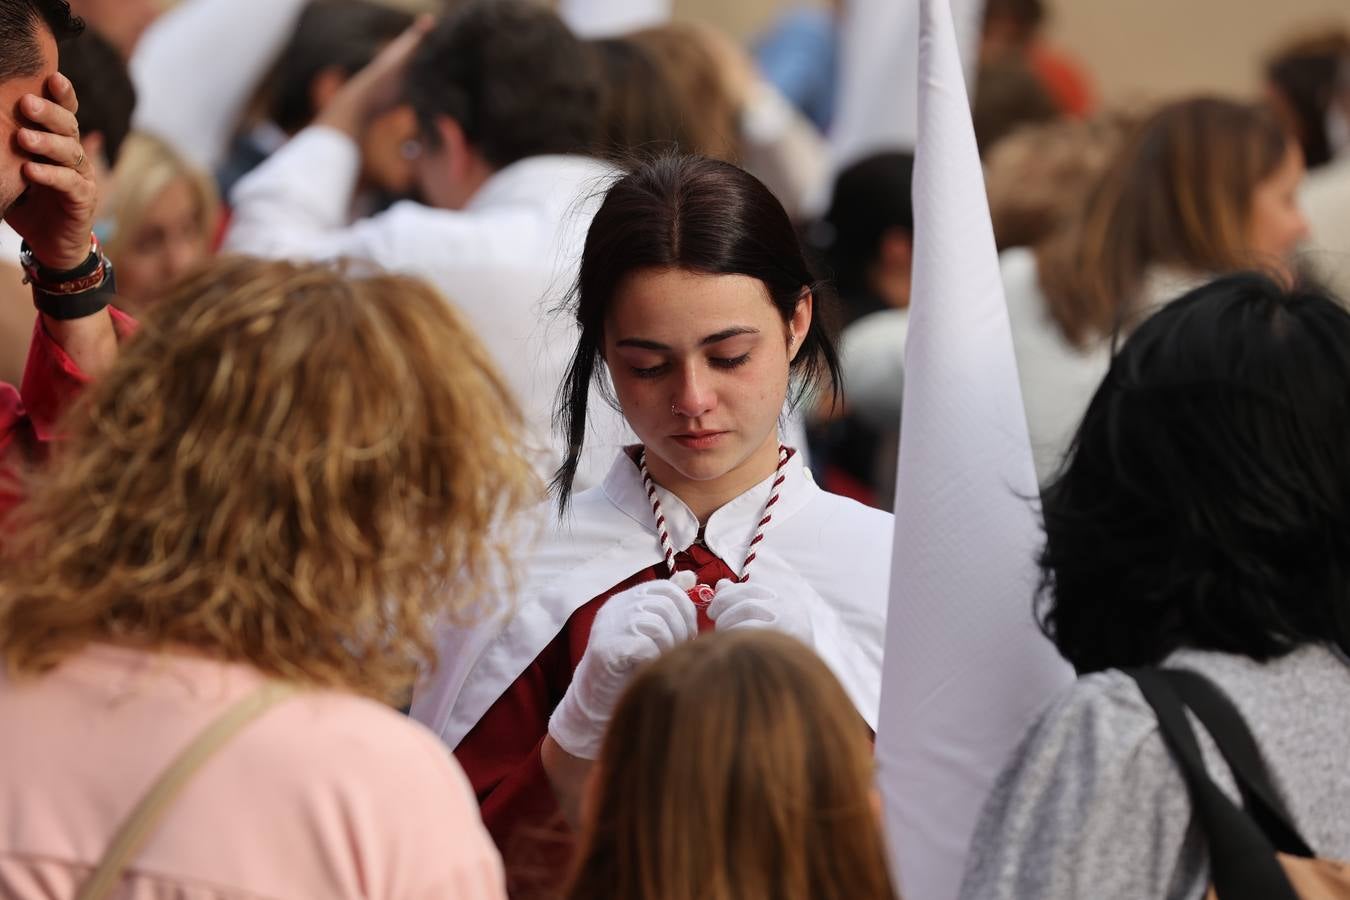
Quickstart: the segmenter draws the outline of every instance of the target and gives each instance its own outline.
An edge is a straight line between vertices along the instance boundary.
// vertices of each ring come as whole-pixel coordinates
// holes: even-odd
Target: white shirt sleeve
[[[307,0],[185,0],[156,20],[139,41],[129,65],[137,93],[134,127],[167,141],[190,162],[206,171],[214,171],[224,159],[228,144],[249,99],[286,43]]]
[[[304,130],[238,183],[233,193],[233,214],[224,249],[229,252],[261,257],[313,261],[352,259],[374,262],[387,271],[410,273],[431,280],[449,295],[461,281],[446,282],[444,273],[501,261],[494,254],[501,242],[511,240],[509,231],[479,215],[403,202],[380,214],[350,223],[350,207],[360,170],[360,149],[348,135],[326,126],[312,126]]]
[[[360,167],[360,150],[349,136],[325,126],[308,127],[240,181],[232,194],[233,216],[224,247],[229,251],[259,256],[318,259],[342,256],[371,257],[372,251],[364,225],[375,220],[367,220],[350,229],[345,226]]]

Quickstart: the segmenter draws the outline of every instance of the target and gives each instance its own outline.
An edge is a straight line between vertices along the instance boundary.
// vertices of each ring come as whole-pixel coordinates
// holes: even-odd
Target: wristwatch
[[[96,236],[91,234],[91,247],[89,256],[79,266],[65,270],[51,269],[41,264],[25,241],[21,246],[20,261],[25,274],[25,281],[32,285],[35,306],[40,312],[55,319],[66,320],[82,318],[99,312],[111,303],[115,295],[115,277],[112,264],[103,254],[101,246]]]

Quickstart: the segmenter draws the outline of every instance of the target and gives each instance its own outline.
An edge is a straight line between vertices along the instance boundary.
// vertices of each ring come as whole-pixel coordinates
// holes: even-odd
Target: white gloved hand
[[[805,603],[793,595],[781,595],[759,582],[733,582],[727,578],[718,582],[714,599],[708,608],[707,615],[719,631],[737,628],[764,628],[776,630],[790,635],[810,646],[814,646],[810,613]]]
[[[599,610],[591,628],[587,647],[565,695],[550,718],[548,730],[555,742],[571,756],[592,760],[598,758],[608,722],[619,699],[636,668],[698,634],[696,610],[687,593],[696,581],[692,572],[677,573],[672,580],[649,581],[612,596]]]

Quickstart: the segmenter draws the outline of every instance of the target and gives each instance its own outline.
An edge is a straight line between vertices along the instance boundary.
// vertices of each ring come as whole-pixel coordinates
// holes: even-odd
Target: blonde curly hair
[[[26,501],[7,519],[0,575],[0,652],[15,675],[45,672],[93,641],[109,641],[151,649],[185,648],[252,665],[273,676],[400,702],[421,670],[435,663],[432,626],[442,616],[462,620],[505,564],[502,521],[540,496],[541,489],[520,451],[521,415],[482,346],[440,295],[421,281],[386,274],[355,274],[332,267],[226,258],[186,281],[152,309],[108,376],[91,387],[64,422],[64,439],[42,470],[24,475]]]

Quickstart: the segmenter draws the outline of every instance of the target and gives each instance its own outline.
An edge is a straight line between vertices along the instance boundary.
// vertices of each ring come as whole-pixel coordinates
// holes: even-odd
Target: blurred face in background
[[[188,177],[179,177],[170,182],[147,204],[144,213],[125,235],[118,235],[118,252],[114,262],[119,294],[132,299],[133,304],[142,304],[160,294],[210,257],[213,236],[208,231],[198,192]]]
[[[396,196],[407,196],[415,193],[417,184],[415,161],[422,148],[419,139],[419,129],[415,114],[410,106],[398,106],[380,115],[365,132],[362,138],[362,178],[364,183],[388,194]]]
[[[1287,268],[1298,245],[1308,237],[1308,224],[1300,207],[1298,194],[1305,172],[1303,154],[1297,142],[1291,140],[1283,161],[1273,173],[1257,184],[1252,196],[1248,225],[1248,248],[1258,258]]]

